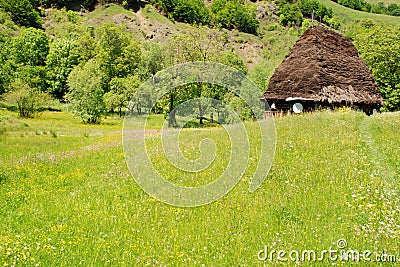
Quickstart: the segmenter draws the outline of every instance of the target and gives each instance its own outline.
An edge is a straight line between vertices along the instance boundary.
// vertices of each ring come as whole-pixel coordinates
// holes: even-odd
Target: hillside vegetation
[[[355,40],[369,29],[371,23],[354,24],[369,18],[372,22],[386,23],[373,26],[391,31],[389,24],[399,25],[400,18],[355,11],[325,0],[298,0],[293,3],[283,0],[278,3],[264,1],[242,5],[236,0],[232,1],[218,0],[197,10],[197,5],[185,0],[170,3],[165,0],[152,1],[146,4],[136,1],[120,2],[121,5],[111,4],[94,5],[95,1],[82,2],[80,12],[72,11],[77,8],[61,1],[48,1],[23,5],[27,0],[18,0],[20,5],[10,6],[3,1],[0,11],[2,24],[1,46],[0,89],[3,104],[18,109],[21,116],[32,116],[40,109],[47,108],[55,102],[47,101],[51,96],[62,102],[70,103],[70,109],[85,122],[96,123],[108,112],[118,111],[120,116],[141,83],[162,69],[176,64],[199,60],[219,62],[238,69],[251,77],[263,93],[274,70],[281,62],[298,37],[311,25],[310,19],[315,16],[315,23],[324,23],[345,33]],[[390,64],[378,67],[375,60],[366,60],[375,75],[384,78],[377,80],[384,96],[388,101],[385,110],[395,110],[399,109],[397,73],[391,76],[380,73],[394,69],[398,65],[390,63],[397,59],[396,38],[395,32],[386,43],[393,54],[383,53],[385,58],[379,60]],[[213,96],[222,101],[237,101],[237,99],[222,94]],[[137,99],[138,109],[146,109],[145,99]],[[375,50],[361,49],[361,55],[365,58]],[[375,43],[380,43],[380,35],[371,35]],[[90,89],[85,86],[87,79],[94,83]],[[170,110],[176,106],[171,97],[169,105]],[[163,107],[157,111],[167,112],[169,108]],[[363,46],[360,38],[355,44]],[[37,28],[26,28],[20,26],[32,26]],[[46,8],[51,6],[63,9]]]

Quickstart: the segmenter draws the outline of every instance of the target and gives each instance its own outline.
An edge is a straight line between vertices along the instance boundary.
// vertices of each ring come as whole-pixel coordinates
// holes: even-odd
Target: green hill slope
[[[331,8],[336,16],[340,17],[345,24],[349,23],[349,22],[354,20],[359,21],[365,19],[370,19],[377,22],[381,22],[391,24],[400,24],[400,17],[391,16],[379,14],[373,14],[355,10],[345,7],[334,2],[329,0],[320,0],[320,2]]]

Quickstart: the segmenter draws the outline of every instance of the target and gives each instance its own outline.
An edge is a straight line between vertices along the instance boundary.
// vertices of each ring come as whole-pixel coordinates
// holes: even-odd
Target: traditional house
[[[300,37],[282,63],[276,70],[269,82],[268,89],[260,99],[270,105],[270,109],[266,103],[266,115],[276,112],[289,111],[298,113],[304,111],[310,111],[323,108],[334,108],[346,106],[362,110],[369,114],[383,106],[383,99],[370,71],[352,43],[348,38],[337,32],[322,26],[316,26],[310,28]]]

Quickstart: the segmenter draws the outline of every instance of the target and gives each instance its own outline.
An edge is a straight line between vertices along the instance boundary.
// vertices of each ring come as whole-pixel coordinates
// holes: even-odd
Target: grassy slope
[[[265,245],[272,249],[313,249],[319,251],[330,248],[338,238],[345,238],[352,249],[386,251],[395,255],[399,250],[400,231],[396,223],[400,220],[398,210],[399,200],[390,189],[398,188],[399,179],[392,175],[400,172],[398,130],[400,126],[400,114],[385,114],[369,117],[361,113],[338,112],[334,113],[321,113],[276,119],[278,141],[274,164],[262,188],[251,195],[247,190],[254,164],[250,165],[239,185],[223,199],[206,206],[186,209],[173,207],[157,202],[142,191],[130,176],[124,160],[119,134],[114,134],[121,126],[121,121],[110,119],[107,125],[95,126],[82,125],[65,113],[44,113],[42,120],[7,120],[7,128],[0,136],[0,154],[16,154],[0,162],[0,262],[47,266],[100,266],[132,266],[137,265],[166,266],[258,266],[257,254]],[[192,129],[184,132],[195,143],[205,136],[213,138],[219,146],[228,140],[215,129],[215,135],[209,136],[208,130],[199,131],[197,135],[191,135]],[[163,165],[159,153],[151,152],[150,156],[158,158],[161,174],[174,176],[175,170],[169,165]],[[37,135],[36,131],[51,130],[65,136]],[[30,147],[31,153],[22,153],[20,148],[12,143]],[[103,136],[84,136],[83,131],[90,133],[102,132]],[[248,127],[250,136],[255,130],[251,123]],[[315,266],[314,262],[307,262],[302,266]],[[155,122],[160,122],[159,117],[152,117]],[[20,127],[24,121],[29,127]],[[49,151],[44,157],[41,151]],[[65,125],[58,124],[61,118]],[[332,265],[326,261],[323,265]]]
[[[392,16],[377,14],[368,13],[355,10],[342,6],[332,1],[328,0],[319,0],[320,2],[333,9],[334,14],[342,19],[347,23],[351,23],[352,20],[357,20],[370,19],[377,22],[382,22],[390,24],[399,24],[400,22],[400,17],[396,17]]]

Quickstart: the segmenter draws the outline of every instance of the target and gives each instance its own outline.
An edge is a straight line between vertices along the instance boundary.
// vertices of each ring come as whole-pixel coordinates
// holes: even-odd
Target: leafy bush
[[[202,0],[151,0],[150,2],[157,8],[162,11],[166,13],[168,17],[172,18],[177,21],[182,22],[193,24],[199,24],[206,25],[210,23],[210,18],[209,11]]]
[[[47,55],[49,51],[49,39],[44,31],[40,29],[29,28],[21,31],[21,35],[14,39],[14,58],[16,63],[32,66],[44,66],[45,64]]]
[[[331,25],[333,22],[331,21],[333,14],[332,8],[328,8],[317,0],[299,0],[295,1],[287,0],[281,0],[278,4],[281,24],[285,26],[289,26],[294,25],[298,26],[302,25],[303,17],[309,18],[313,17],[321,22],[327,23],[329,20]]]
[[[390,4],[387,8],[388,14],[394,16],[400,16],[400,4]]]
[[[47,82],[49,86],[49,89],[53,95],[61,100],[67,91],[67,79],[74,66],[79,64],[81,58],[80,57],[79,48],[76,40],[72,39],[64,39],[60,38],[52,42],[49,53],[46,60],[47,74]]]
[[[8,92],[2,95],[3,103],[10,105],[16,105],[19,113],[19,117],[29,118],[34,116],[36,112],[40,111],[44,107],[52,102],[50,96],[46,93],[36,90],[32,88],[26,83],[18,79],[11,83],[8,89]]]
[[[211,11],[214,16],[215,22],[221,26],[229,29],[236,28],[241,31],[254,34],[256,33],[259,26],[259,23],[256,17],[256,14],[254,6],[241,2],[243,1],[235,0],[228,1],[226,0],[215,0],[211,5]]]
[[[13,78],[13,73],[15,68],[15,64],[13,60],[12,59],[12,38],[5,34],[1,33],[0,34],[0,95],[5,92],[6,88],[9,84]]]
[[[3,8],[6,12],[10,14],[13,21],[19,25],[29,27],[40,28],[43,22],[37,9],[37,5],[31,3],[35,1],[23,0],[15,0],[11,1],[7,0],[0,0],[0,8]]]
[[[200,24],[205,25],[209,24],[210,20],[209,10],[207,9],[202,0],[178,0],[176,4],[172,13],[173,16],[176,21],[192,24]]]
[[[325,21],[328,19],[332,18],[333,14],[332,8],[328,8],[317,0],[298,0],[298,4],[303,15],[305,17],[311,18],[314,12],[314,14],[315,18],[319,18],[320,21]]]
[[[354,42],[362,57],[370,68],[385,100],[385,109],[391,111],[400,110],[400,35],[399,37],[400,26],[396,26],[380,24],[376,24],[367,22],[364,27],[360,27],[354,38]]]
[[[353,9],[362,11],[369,12],[371,11],[371,4],[364,0],[334,0],[339,4]]]
[[[290,26],[294,25],[299,26],[301,25],[304,18],[302,13],[301,10],[297,4],[284,4],[280,10],[280,22],[285,26]]]

